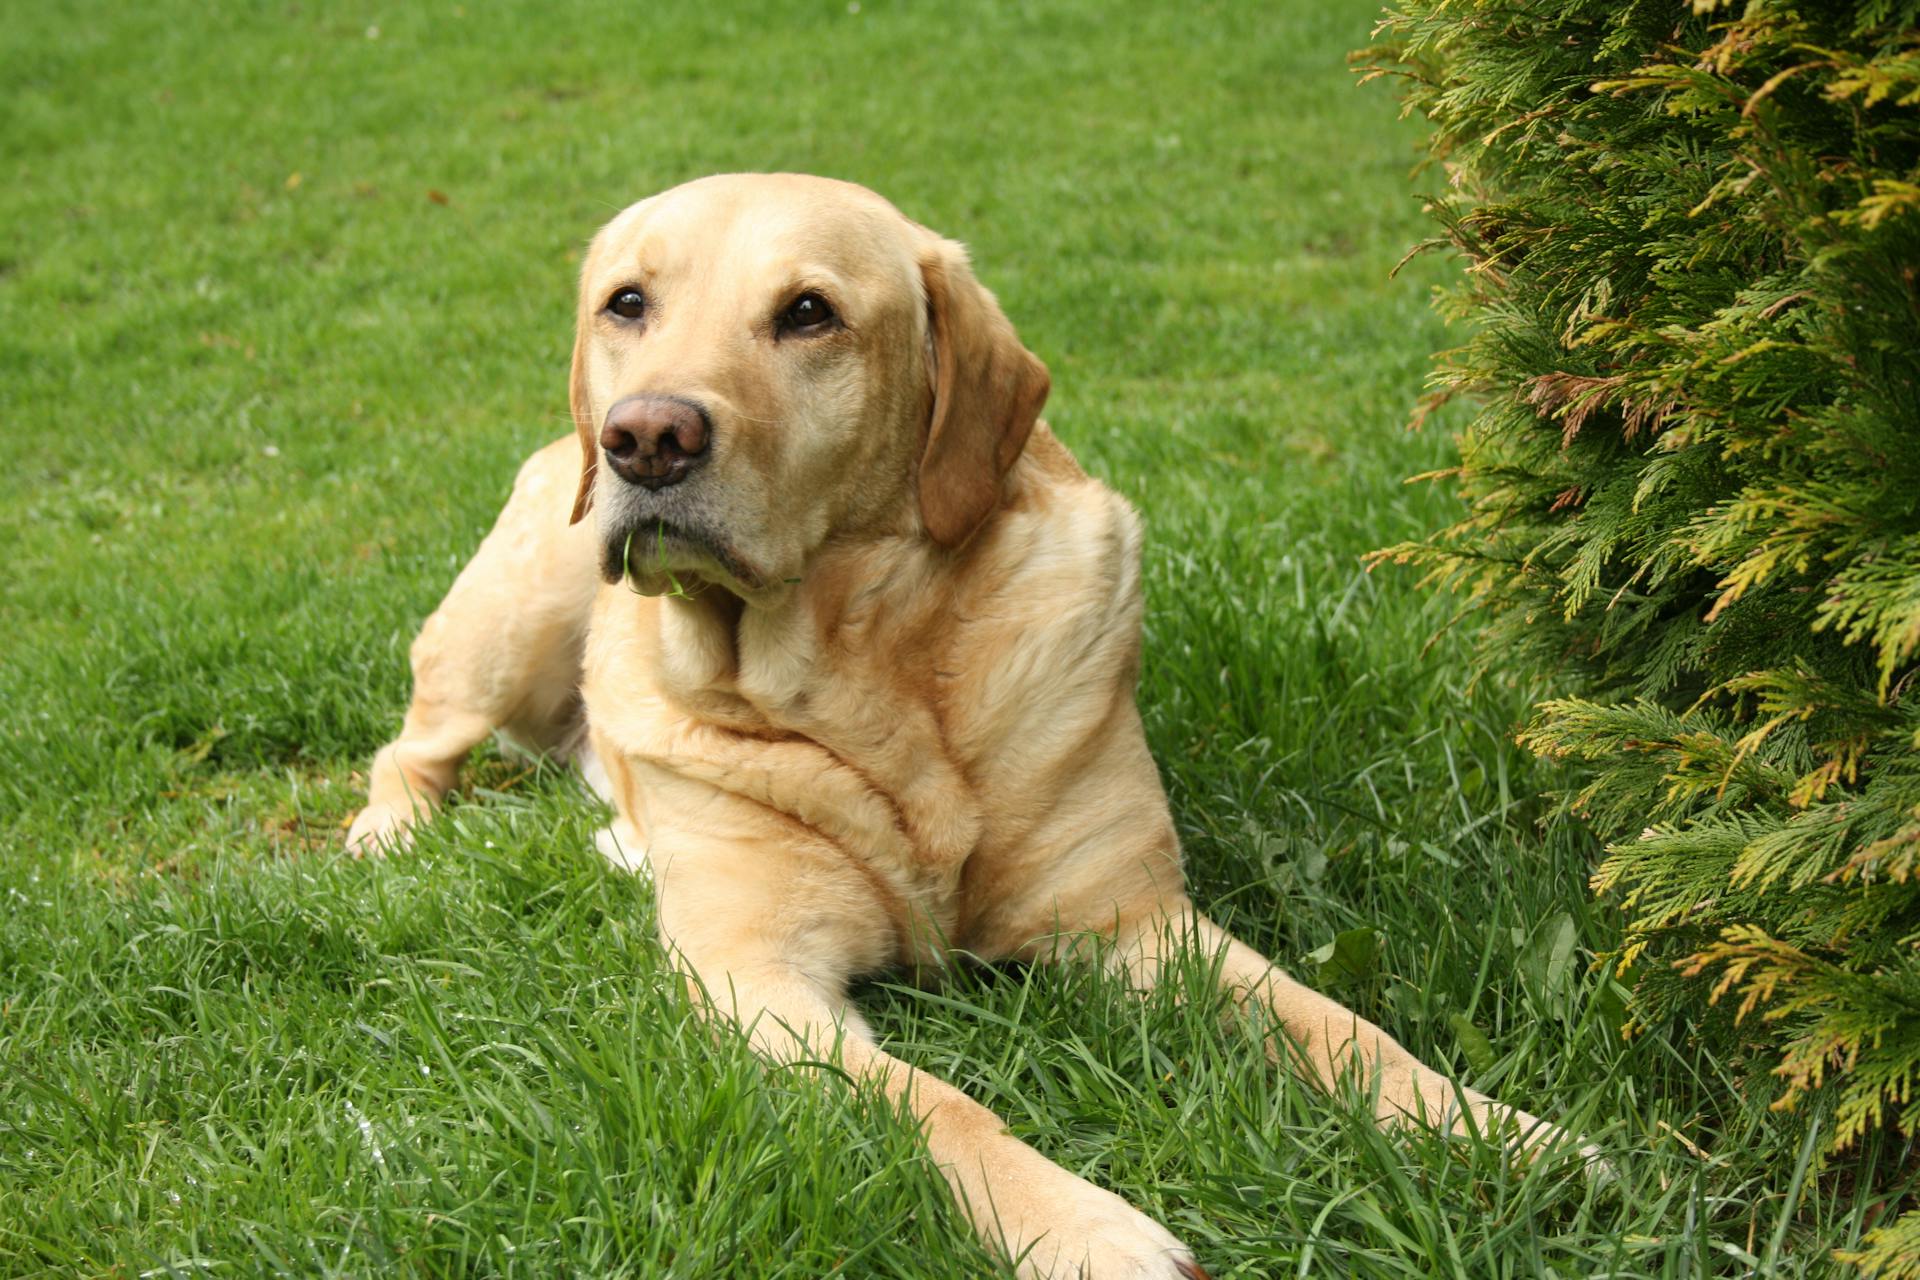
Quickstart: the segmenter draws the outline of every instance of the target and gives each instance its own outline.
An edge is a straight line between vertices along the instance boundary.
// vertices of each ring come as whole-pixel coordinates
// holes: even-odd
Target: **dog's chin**
[[[609,583],[623,582],[644,596],[691,594],[703,587],[717,586],[743,596],[757,593],[762,587],[761,575],[724,540],[703,528],[657,518],[639,518],[605,531],[601,561],[602,578]]]

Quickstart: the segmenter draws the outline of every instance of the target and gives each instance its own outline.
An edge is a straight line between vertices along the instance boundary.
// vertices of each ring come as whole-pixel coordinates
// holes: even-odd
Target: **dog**
[[[1084,473],[1039,416],[1051,382],[956,243],[932,233],[862,186],[797,175],[721,175],[681,185],[625,209],[594,237],[582,267],[569,393],[576,430],[528,459],[497,522],[412,645],[413,694],[400,735],[374,758],[368,799],[347,837],[355,852],[396,850],[441,801],[470,750],[493,733],[575,760],[617,813],[600,846],[618,866],[652,874],[663,941],[707,1014],[736,1024],[769,1060],[815,1060],[825,1053],[912,1114],[965,1215],[1026,1277],[1203,1277],[1189,1248],[1127,1202],[1047,1161],[965,1093],[884,1053],[845,995],[852,977],[948,956],[1106,964],[1145,990],[1181,950],[1209,957],[1228,993],[1274,1030],[1268,1056],[1325,1089],[1354,1071],[1386,1125],[1419,1118],[1458,1133],[1498,1132],[1532,1152],[1566,1137],[1550,1125],[1446,1080],[1365,1019],[1298,983],[1197,911],[1184,889],[1180,846],[1134,700],[1141,648],[1140,522],[1125,500]]]

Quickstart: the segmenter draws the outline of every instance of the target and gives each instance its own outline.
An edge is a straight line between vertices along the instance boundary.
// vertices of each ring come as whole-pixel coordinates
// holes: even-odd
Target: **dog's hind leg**
[[[471,749],[497,731],[533,753],[570,753],[582,741],[578,690],[582,647],[593,598],[599,585],[593,521],[569,525],[568,519],[579,472],[579,446],[571,434],[539,450],[523,465],[500,517],[412,644],[413,693],[399,736],[377,753],[370,771],[368,801],[348,831],[347,846],[357,854],[408,844],[412,826],[438,807]]]

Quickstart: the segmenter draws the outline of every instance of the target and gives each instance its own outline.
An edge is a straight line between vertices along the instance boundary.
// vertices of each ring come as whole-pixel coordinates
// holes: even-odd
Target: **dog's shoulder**
[[[1005,504],[983,531],[966,569],[957,579],[943,667],[955,673],[948,723],[965,756],[999,752],[1011,736],[1060,743],[1090,730],[1118,700],[1130,700],[1140,652],[1142,531],[1138,516],[1122,496],[1085,472],[1045,426],[1037,428],[1020,463],[1010,474]]]
[[[1138,515],[1124,497],[1088,473],[1043,422],[1036,427],[1019,464],[1009,474],[1005,504],[990,527],[974,573],[995,580],[973,586],[1005,601],[1029,600],[1036,608],[1052,611],[1071,603],[1091,608],[1101,603],[1124,610],[1138,597],[1142,530]]]

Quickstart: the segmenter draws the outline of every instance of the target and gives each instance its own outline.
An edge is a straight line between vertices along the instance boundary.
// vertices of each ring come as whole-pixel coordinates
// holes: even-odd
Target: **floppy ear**
[[[569,524],[577,524],[591,509],[593,487],[597,469],[598,455],[586,369],[586,323],[583,318],[578,325],[572,358],[569,390],[570,408],[582,452],[582,470]]]
[[[1049,371],[1021,342],[991,293],[976,281],[962,246],[940,239],[920,262],[931,326],[934,369],[934,397],[927,439],[919,466],[918,493],[923,523],[934,542],[955,548],[967,540],[999,504],[1004,477],[1020,456],[1050,389]]]

